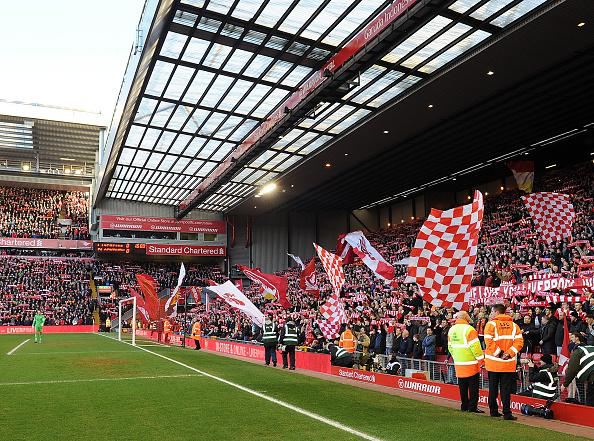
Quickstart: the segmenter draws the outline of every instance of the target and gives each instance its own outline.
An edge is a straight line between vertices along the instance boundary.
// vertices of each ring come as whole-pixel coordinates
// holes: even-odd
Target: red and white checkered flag
[[[340,324],[347,322],[346,314],[343,306],[335,293],[320,307],[320,311],[324,318],[332,322],[336,322]]]
[[[542,192],[522,196],[522,199],[534,223],[537,230],[545,241],[548,243],[561,240],[567,237],[571,237],[571,230],[575,217],[575,211],[568,195],[550,192]]]
[[[318,320],[317,323],[325,338],[329,340],[338,338],[340,335],[340,324],[331,322],[326,320]]]
[[[335,293],[339,293],[345,281],[345,277],[341,258],[329,252],[320,246],[314,243],[314,246],[326,272],[333,287]]]
[[[476,261],[478,240],[484,212],[483,197],[480,191],[475,191],[474,201],[470,204],[444,211],[433,209],[419,231],[415,244],[411,252],[406,283],[416,282],[423,294],[424,300],[438,307],[453,307],[457,309],[467,309],[470,296],[470,286]]]

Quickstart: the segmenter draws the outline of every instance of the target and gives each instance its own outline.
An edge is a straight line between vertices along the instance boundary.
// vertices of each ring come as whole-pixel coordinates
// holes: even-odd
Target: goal
[[[118,304],[118,340],[121,341],[122,339],[122,326],[123,322],[122,309],[122,305],[126,303],[132,303],[131,320],[131,342],[134,347],[137,339],[135,339],[136,333],[136,309],[137,299],[134,297],[124,299],[120,300]]]

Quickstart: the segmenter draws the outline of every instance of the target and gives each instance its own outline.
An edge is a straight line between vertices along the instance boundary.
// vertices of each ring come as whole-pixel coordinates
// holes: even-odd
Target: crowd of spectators
[[[86,240],[90,238],[88,229],[89,215],[89,195],[85,192],[68,191],[11,187],[0,187],[0,237],[54,239],[65,239]]]
[[[558,171],[548,172],[535,181],[534,191],[553,191],[570,194],[576,215],[571,238],[552,244],[542,241],[520,198],[521,192],[513,190],[485,197],[485,213],[472,286],[499,286],[503,283],[518,284],[528,279],[561,276],[569,278],[594,276],[594,174],[592,163]],[[373,277],[372,273],[359,261],[345,267],[346,280],[341,296],[350,324],[357,333],[363,332],[370,340],[366,350],[376,354],[395,354],[405,357],[429,360],[447,357],[447,336],[455,311],[447,308],[437,308],[424,301],[416,285],[403,283],[407,266],[396,266],[396,284],[386,284]],[[537,293],[524,298],[505,299],[510,312],[525,334],[524,354],[543,353],[559,355],[563,341],[563,316],[568,315],[570,333],[580,333],[583,342],[594,343],[594,300],[592,292],[585,292],[583,303],[549,303]],[[288,297],[294,307],[285,310],[278,302],[264,300],[259,287],[252,286],[244,291],[262,312],[272,315],[279,325],[291,319],[299,324],[301,341],[308,350],[323,351],[326,340],[317,323],[321,318],[319,307],[333,291],[322,266],[318,262],[316,272],[320,295],[318,299],[299,288],[299,268],[294,267],[278,273],[287,276],[289,284]],[[218,301],[208,314],[202,310],[193,318],[202,319],[207,335],[244,340],[259,340],[261,332],[247,320],[230,313],[225,305]],[[423,220],[414,220],[374,233],[364,232],[375,248],[391,263],[408,256]],[[471,305],[469,312],[482,339],[482,331],[492,311],[488,304]]]
[[[0,256],[0,325],[7,326],[27,326],[32,324],[33,317],[40,308],[47,318],[45,325],[70,325],[93,324],[93,315],[96,305],[92,298],[89,285],[91,267],[89,259]]]

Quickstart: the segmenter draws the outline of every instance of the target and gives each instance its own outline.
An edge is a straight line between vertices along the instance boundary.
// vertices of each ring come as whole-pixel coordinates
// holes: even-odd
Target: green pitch
[[[564,434],[469,414],[417,401],[318,379],[294,373],[196,351],[152,345],[143,349],[183,362],[183,366],[138,348],[94,334],[45,335],[42,344],[33,344],[33,336],[11,335],[0,337],[0,439],[13,441],[82,440],[172,441],[177,440],[281,440],[286,441],[359,440],[365,439],[319,420],[328,419],[379,440],[539,440],[579,439]],[[314,414],[317,419],[192,370],[188,366]],[[5,355],[27,338],[31,339],[9,355]],[[137,343],[148,346],[152,343],[140,339]]]

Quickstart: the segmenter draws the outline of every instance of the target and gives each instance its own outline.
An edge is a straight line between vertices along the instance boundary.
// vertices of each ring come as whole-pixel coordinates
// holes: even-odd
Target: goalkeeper
[[[39,309],[34,317],[33,322],[33,326],[35,334],[34,342],[37,343],[41,343],[42,334],[43,328],[44,323],[46,319],[44,315],[43,314],[41,309]]]

